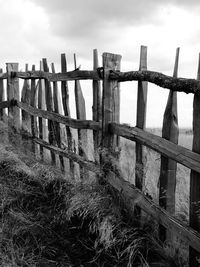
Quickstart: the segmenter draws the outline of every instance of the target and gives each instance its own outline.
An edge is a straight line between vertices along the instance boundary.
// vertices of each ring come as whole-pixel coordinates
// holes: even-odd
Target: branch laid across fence
[[[168,76],[158,72],[148,71],[149,70],[141,71],[135,71],[123,72],[115,71],[111,70],[110,73],[109,78],[113,80],[117,80],[118,82],[133,81],[147,81],[155,84],[163,88],[166,88],[171,90],[174,91],[189,93],[200,93],[200,81],[193,79],[179,78]]]
[[[54,112],[47,111],[34,108],[26,104],[19,101],[16,101],[15,103],[18,107],[32,115],[35,116],[41,117],[47,119],[58,122],[73,128],[78,129],[88,129],[95,130],[97,131],[101,129],[101,126],[99,122],[95,122],[91,120],[80,120],[69,118],[65,116],[58,114]]]
[[[185,148],[181,146],[175,144],[171,142],[153,134],[144,131],[136,127],[130,127],[128,126],[115,123],[110,123],[110,129],[113,133],[123,137],[130,140],[138,142],[141,144],[146,146],[170,158],[187,167],[200,173],[200,155],[191,151],[191,150]]]

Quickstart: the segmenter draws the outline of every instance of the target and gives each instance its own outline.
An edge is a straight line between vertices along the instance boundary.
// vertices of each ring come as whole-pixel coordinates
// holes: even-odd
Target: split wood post
[[[0,79],[0,102],[5,101],[5,97],[4,86],[3,79]],[[5,119],[5,109],[0,109],[0,120],[4,121]],[[3,69],[1,67],[0,70],[0,74],[3,73]]]
[[[119,55],[108,53],[103,53],[103,65],[104,71],[103,86],[102,109],[102,145],[103,149],[101,157],[101,162],[103,169],[104,167],[105,172],[109,171],[110,164],[114,165],[113,162],[108,162],[108,157],[110,154],[114,155],[115,159],[118,158],[119,146],[119,139],[110,132],[109,127],[109,123],[114,122],[119,122],[119,115],[120,111],[119,100],[120,90],[118,81],[109,80],[109,75],[111,70],[119,71],[120,69],[121,55]]]
[[[146,125],[146,119],[147,97],[147,89],[148,85],[147,82],[138,81],[137,105],[137,109],[136,126],[137,127],[141,129],[145,129]],[[146,159],[144,150],[144,146],[136,142],[136,155],[135,176],[135,184],[138,189],[143,190],[145,181],[145,167]],[[140,53],[140,58],[139,71],[147,70],[147,47],[145,46],[141,46]],[[141,209],[137,206],[135,209],[135,217],[137,217],[139,223],[141,213]]]
[[[36,80],[32,78],[31,80],[31,84],[30,101],[30,105],[35,108],[37,107],[37,91]],[[38,131],[37,118],[35,116],[31,116],[31,132],[33,137],[37,137],[38,135]],[[32,145],[32,151],[36,156],[38,152],[37,150],[38,146],[33,140]],[[32,65],[32,71],[35,71],[35,65]]]
[[[189,214],[190,220],[190,226],[197,231],[200,232],[200,215],[199,217],[200,211],[200,173],[198,173],[192,170],[191,172],[190,181],[190,216]],[[194,95],[193,108],[193,140],[192,151],[197,153],[200,154],[200,97],[199,93]],[[190,246],[189,253],[189,266],[192,267],[199,267],[200,258],[200,254],[191,247]],[[198,67],[197,80],[200,80],[200,53],[199,55],[199,60]]]
[[[22,135],[22,138],[25,150],[25,153],[28,152],[30,153],[32,150],[32,141],[29,140],[26,136],[26,134],[31,134],[31,116],[26,111],[22,110],[21,112],[22,116],[22,133],[23,131],[24,135]],[[31,91],[30,84],[28,79],[25,79],[23,84],[21,96],[21,102],[25,103],[29,105],[30,105],[30,101]],[[28,69],[28,64],[26,64],[25,66],[25,70],[27,73]]]
[[[102,115],[101,98],[101,90],[100,81],[95,81],[94,79],[93,84],[93,121],[95,121],[100,122],[102,119]],[[98,152],[100,144],[100,140],[101,136],[100,137],[100,132],[94,131],[93,134],[94,146],[95,160],[98,161],[99,161],[99,154]],[[98,53],[97,49],[94,49],[93,52],[93,68],[95,71],[99,67],[98,62]]]
[[[18,63],[8,63],[6,64],[8,77],[7,80],[7,100],[10,101],[13,99],[19,100],[19,80],[16,76],[15,73],[18,72]],[[19,133],[20,129],[20,111],[18,107],[14,106],[15,107],[8,108],[8,127],[14,130],[15,133]],[[19,135],[13,136],[10,130],[8,135],[11,142],[15,145],[19,145],[20,143],[20,139]]]
[[[62,103],[63,107],[64,115],[70,118],[70,114],[69,99],[69,90],[67,81],[62,81],[61,84]],[[73,150],[73,137],[72,132],[70,127],[66,126],[67,144],[67,146],[68,150],[72,152]],[[66,56],[63,52],[63,54],[61,54],[61,72],[63,73],[67,72],[67,65]],[[74,179],[75,177],[75,165],[72,159],[69,159],[69,165],[71,178]]]
[[[161,160],[160,175],[159,182],[160,186],[159,193],[159,202],[160,206],[168,211],[171,215],[175,215],[175,198],[176,182],[176,178],[177,162],[161,155]],[[179,129],[178,125],[177,102],[177,93],[170,90],[166,107],[164,114],[163,124],[162,131],[162,138],[166,139],[176,144],[178,144]],[[159,233],[160,239],[164,242],[165,240],[168,244],[173,243],[174,238],[175,238],[173,234],[169,232],[162,226],[160,226]],[[173,77],[177,78],[178,71],[179,49],[177,47],[176,53]]]
[[[77,119],[86,120],[86,116],[85,99],[84,99],[81,87],[80,82],[79,80],[75,80],[75,97],[76,111]],[[87,159],[88,151],[88,150],[87,129],[79,129],[77,130],[78,134],[78,151],[79,155]],[[81,166],[80,167],[80,177],[82,181],[84,178],[88,178],[88,171]],[[74,64],[75,70],[77,67],[76,60],[76,56],[74,53]]]
[[[54,112],[59,114],[59,110],[58,93],[58,86],[57,82],[53,82],[53,92],[54,108]],[[62,146],[61,139],[61,135],[60,124],[56,122],[55,121],[56,133],[56,139],[58,147],[61,148]],[[60,164],[61,171],[64,172],[65,167],[64,164],[64,160],[62,156],[59,156]],[[51,65],[52,69],[52,73],[55,73],[55,67],[53,63]]]
[[[53,103],[52,90],[50,82],[46,79],[45,80],[45,95],[46,105],[47,111],[53,111]],[[50,120],[48,120],[48,136],[49,144],[55,146],[56,142],[56,138],[55,127],[54,122]],[[49,72],[49,68],[47,63],[47,59],[45,58],[42,59],[43,67],[44,72]],[[51,159],[52,165],[56,165],[56,158],[55,153],[51,151]]]

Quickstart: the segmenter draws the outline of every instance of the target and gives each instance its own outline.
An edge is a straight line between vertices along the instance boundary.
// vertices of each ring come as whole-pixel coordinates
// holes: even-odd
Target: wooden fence
[[[27,64],[25,72],[18,71],[18,63],[8,63],[6,72],[0,71],[0,109],[1,119],[8,122],[9,127],[14,128],[15,133],[20,133],[22,140],[13,140],[21,143],[28,139],[27,145],[38,158],[45,159],[47,151],[50,151],[50,158],[53,165],[58,165],[63,172],[68,171],[73,179],[75,179],[76,162],[79,166],[80,179],[87,179],[89,171],[97,174],[99,181],[103,180],[114,188],[123,200],[132,217],[136,215],[140,218],[141,210],[152,216],[160,225],[159,230],[160,240],[173,243],[174,233],[187,242],[189,250],[189,266],[194,267],[199,266],[200,252],[200,139],[200,66],[198,70],[197,80],[177,78],[179,51],[177,48],[173,76],[167,76],[161,73],[147,70],[147,47],[141,46],[139,71],[121,72],[120,68],[121,56],[103,52],[103,66],[99,68],[97,49],[93,54],[93,70],[88,71],[76,69],[76,56],[75,59],[75,71],[67,71],[67,65],[65,53],[61,55],[61,73],[56,73],[54,64],[51,65],[51,72],[45,58],[40,63],[40,70],[36,71],[34,65],[29,72]],[[147,96],[147,81],[169,90],[169,95],[163,121],[162,138],[146,131],[145,132]],[[178,145],[178,135],[177,92],[194,93],[193,116],[193,146],[192,151]],[[190,186],[190,207],[189,226],[185,225],[174,217],[175,206],[176,171],[177,162],[191,169]],[[144,145],[161,154],[159,206],[143,193],[145,164],[144,157]],[[137,112],[136,127],[130,127],[119,123],[120,105],[120,82],[138,81]],[[119,157],[120,149],[119,136],[136,142],[136,160],[135,185],[128,183],[121,175],[116,163]],[[80,84],[80,80],[91,80],[93,89],[93,120],[86,120],[86,112],[85,103]],[[74,81],[77,120],[70,117],[68,81]],[[87,154],[88,130],[93,131],[93,143],[95,155],[95,161],[89,160]],[[19,79],[24,79],[23,87],[20,92]],[[60,109],[59,96],[60,93],[62,101],[62,115]],[[77,130],[77,137],[75,141],[73,128]],[[110,155],[115,158],[115,164],[110,161]],[[7,87],[3,81],[7,80]]]

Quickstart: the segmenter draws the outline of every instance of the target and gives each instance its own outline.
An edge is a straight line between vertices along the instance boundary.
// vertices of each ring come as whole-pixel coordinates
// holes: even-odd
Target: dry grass
[[[0,250],[0,258],[1,266],[9,267],[24,266],[36,267],[51,266],[143,266],[172,266],[168,263],[171,259],[164,253],[160,244],[152,234],[154,232],[153,225],[148,223],[142,227],[135,227],[126,216],[122,215],[119,209],[108,192],[108,188],[93,184],[88,185],[79,183],[75,184],[70,182],[58,172],[47,166],[42,165],[26,155],[13,153],[13,148],[10,146],[1,145],[0,166],[0,197],[1,205],[0,212],[1,216],[0,235],[1,239]]]

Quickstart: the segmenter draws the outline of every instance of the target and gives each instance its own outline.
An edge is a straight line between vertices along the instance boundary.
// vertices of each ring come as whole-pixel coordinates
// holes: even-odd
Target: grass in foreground
[[[141,228],[134,228],[126,218],[122,216],[118,208],[114,203],[112,198],[107,192],[107,190],[99,185],[94,185],[73,184],[66,180],[59,174],[55,173],[49,168],[36,164],[30,168],[24,163],[14,154],[5,150],[1,146],[0,167],[0,185],[1,217],[0,234],[1,238],[0,251],[0,258],[1,266],[9,267],[14,266],[48,267],[55,266],[158,266],[172,266],[161,247],[152,234],[153,230],[149,224]]]

